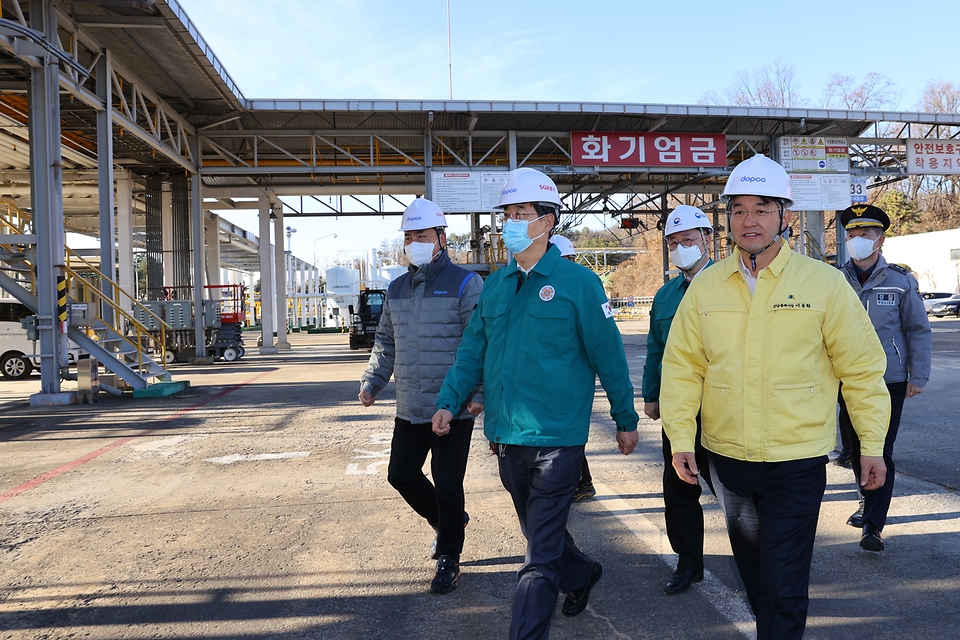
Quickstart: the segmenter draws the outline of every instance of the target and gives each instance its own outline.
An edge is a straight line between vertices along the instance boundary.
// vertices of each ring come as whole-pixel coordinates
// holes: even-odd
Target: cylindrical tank
[[[398,277],[402,275],[408,271],[407,267],[396,265],[391,265],[389,266],[381,267],[380,271],[381,279],[388,284]]]
[[[360,288],[360,272],[356,269],[341,267],[335,267],[326,270],[326,291],[331,294],[337,296],[355,296],[359,294]]]

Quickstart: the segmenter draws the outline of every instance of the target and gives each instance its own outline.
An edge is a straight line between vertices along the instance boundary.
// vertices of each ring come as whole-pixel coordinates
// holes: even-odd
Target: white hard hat
[[[788,176],[781,165],[767,157],[759,154],[751,157],[736,166],[727,180],[721,199],[727,205],[734,196],[747,195],[781,199],[786,210],[794,205]]]
[[[420,230],[447,226],[444,214],[438,205],[431,201],[424,198],[417,198],[405,209],[401,226],[399,231],[405,231]]]
[[[664,235],[665,237],[675,233],[697,228],[705,229],[712,234],[713,229],[705,214],[699,208],[688,205],[679,205],[670,213],[664,225]]]
[[[558,209],[562,206],[559,193],[555,183],[548,177],[539,171],[529,168],[520,168],[510,172],[501,193],[499,204],[494,208],[502,209],[508,205],[526,203],[547,203],[555,205]]]
[[[555,235],[550,238],[550,242],[556,245],[559,249],[562,257],[575,256],[576,252],[573,243],[567,238],[559,235]]]

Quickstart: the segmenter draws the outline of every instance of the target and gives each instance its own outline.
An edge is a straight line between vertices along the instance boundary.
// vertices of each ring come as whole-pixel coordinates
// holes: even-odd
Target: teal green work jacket
[[[446,376],[435,406],[454,412],[468,400],[473,389],[482,378],[484,385],[485,436],[493,443],[542,447],[580,446],[587,442],[597,375],[611,404],[611,415],[619,431],[635,431],[639,418],[634,406],[634,393],[622,341],[599,278],[590,269],[562,259],[556,246],[552,244],[517,291],[519,272],[515,260],[489,277],[461,341],[456,362]]]
[[[641,392],[644,402],[659,402],[662,364],[663,356],[670,328],[679,305],[687,288],[684,284],[687,280],[682,276],[672,279],[659,288],[656,293],[651,307],[646,359],[644,365]],[[704,269],[714,263],[709,259]]]

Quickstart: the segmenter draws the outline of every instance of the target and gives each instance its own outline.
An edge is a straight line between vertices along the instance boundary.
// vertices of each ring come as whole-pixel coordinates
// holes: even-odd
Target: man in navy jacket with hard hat
[[[446,251],[445,217],[439,206],[429,200],[418,198],[405,210],[401,230],[404,234],[404,253],[410,264],[409,271],[390,283],[369,364],[361,378],[360,401],[364,406],[373,406],[376,396],[394,375],[397,408],[388,469],[388,482],[401,494],[405,501],[437,531],[432,556],[438,562],[430,590],[441,595],[454,590],[460,582],[459,562],[468,517],[464,509],[464,478],[475,417],[482,409],[482,396],[476,387],[454,410],[450,436],[442,439],[432,433],[433,406],[446,373],[454,361],[463,330],[476,307],[483,285],[479,275],[452,263]],[[427,453],[431,453],[432,483],[422,472]]]
[[[846,247],[849,258],[841,270],[865,307],[886,354],[887,364],[884,379],[891,398],[891,414],[883,449],[883,458],[887,470],[885,483],[877,489],[862,492],[857,484],[861,499],[860,508],[848,519],[847,524],[861,529],[860,547],[877,553],[885,548],[881,535],[890,505],[895,479],[895,468],[892,454],[899,427],[904,400],[922,393],[931,372],[931,331],[916,279],[902,266],[887,263],[881,253],[886,231],[890,225],[889,216],[881,209],[873,205],[857,204],[840,212],[839,219],[847,234]],[[860,476],[860,442],[851,422],[841,388],[839,426],[844,439],[850,443],[851,458],[855,480]]]

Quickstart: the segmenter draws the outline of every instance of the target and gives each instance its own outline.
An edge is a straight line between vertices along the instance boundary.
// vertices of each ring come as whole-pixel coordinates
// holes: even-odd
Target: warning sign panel
[[[815,136],[780,137],[780,163],[788,173],[848,173],[850,168],[849,159],[849,151],[846,138]]]

